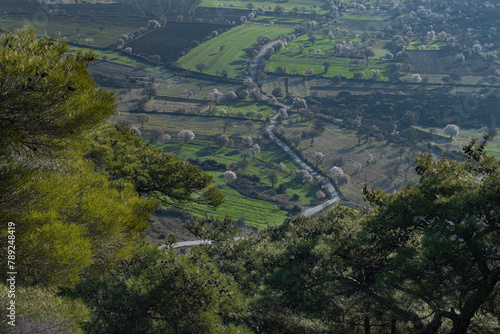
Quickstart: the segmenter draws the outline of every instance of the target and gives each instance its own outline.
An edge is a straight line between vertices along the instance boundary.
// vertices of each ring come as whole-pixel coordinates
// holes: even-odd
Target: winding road
[[[252,72],[250,78],[255,82],[259,67],[262,60],[269,49],[273,48],[274,44],[278,43],[280,41],[278,40],[274,40],[264,46],[259,52],[255,58],[252,64]]]
[[[317,206],[306,209],[301,215],[308,216],[318,214],[331,206],[340,200],[339,196],[334,187],[328,178],[322,176],[307,164],[287,145],[282,141],[276,137],[273,131],[278,117],[280,116],[278,112],[271,120],[270,124],[266,130],[271,140],[277,143],[284,151],[288,153],[295,162],[302,168],[306,170],[321,184],[326,188],[330,195],[330,199]],[[266,53],[279,40],[276,40],[269,43],[262,48],[256,57],[252,65],[252,73],[250,78],[255,81],[255,78],[260,64]],[[211,244],[211,240],[194,240],[190,241],[185,241],[174,243],[171,248],[189,247],[202,244]],[[278,105],[287,109],[290,108],[280,102]],[[264,99],[268,99],[267,95]]]
[[[305,210],[301,215],[308,216],[313,215],[318,213],[329,207],[335,203],[340,200],[339,196],[334,187],[328,178],[322,176],[314,170],[307,164],[287,145],[282,141],[275,136],[273,130],[275,126],[279,113],[273,117],[269,126],[267,129],[267,132],[271,140],[277,143],[284,151],[288,153],[295,162],[304,169],[308,171],[319,183],[324,185],[326,189],[330,194],[330,199],[319,205]]]

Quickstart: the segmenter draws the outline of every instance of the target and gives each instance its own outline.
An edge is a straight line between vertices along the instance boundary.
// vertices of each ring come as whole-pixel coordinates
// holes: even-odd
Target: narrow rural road
[[[330,199],[317,206],[306,209],[301,215],[308,216],[318,214],[340,200],[339,196],[329,179],[320,175],[307,164],[287,145],[275,136],[273,131],[279,114],[278,112],[271,120],[270,124],[266,130],[271,140],[277,143],[284,151],[288,153],[295,162],[301,167],[306,170],[321,184],[323,184],[330,195]],[[276,40],[269,43],[263,47],[256,57],[252,65],[252,71],[251,78],[254,82],[260,64],[266,53],[279,40]],[[211,244],[211,240],[194,240],[190,241],[186,241],[174,243],[171,248],[188,247],[204,244]],[[287,106],[281,103],[278,103],[279,106],[286,108]],[[165,247],[164,245],[159,248]]]
[[[308,171],[319,183],[324,185],[330,194],[330,199],[323,203],[319,205],[305,210],[301,215],[308,216],[313,215],[318,213],[322,211],[332,205],[340,199],[338,194],[328,178],[324,177],[319,174],[314,170],[299,157],[297,155],[291,148],[275,136],[273,131],[276,123],[277,118],[280,114],[276,114],[272,119],[270,124],[267,129],[267,132],[271,140],[275,141],[284,151],[288,153],[295,162],[304,169]]]
[[[269,49],[273,48],[274,44],[278,43],[281,40],[274,40],[264,46],[259,52],[255,58],[252,64],[252,72],[250,77],[255,83],[257,73],[258,73],[259,66],[262,60]]]

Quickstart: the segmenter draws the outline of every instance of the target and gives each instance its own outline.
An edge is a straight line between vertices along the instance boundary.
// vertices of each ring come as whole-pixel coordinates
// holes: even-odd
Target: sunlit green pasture
[[[196,67],[199,63],[206,65],[206,69],[202,72],[214,75],[216,70],[226,70],[229,77],[243,79],[245,76],[244,71],[247,65],[244,61],[249,60],[244,51],[245,49],[250,47],[255,44],[258,36],[268,36],[273,39],[284,33],[290,33],[294,29],[275,26],[269,26],[249,24],[243,24],[232,29],[200,45],[192,50],[186,55],[180,58],[177,62],[181,63],[183,68],[193,71],[198,71]]]
[[[276,204],[258,199],[247,197],[239,193],[233,188],[226,184],[225,180],[221,172],[207,172],[214,177],[214,183],[221,191],[225,196],[224,202],[220,207],[215,210],[201,206],[193,205],[192,211],[199,216],[209,216],[219,219],[223,219],[229,217],[235,221],[243,217],[246,224],[258,227],[263,227],[267,225],[276,225],[283,222],[288,213],[286,211],[280,210]]]
[[[347,39],[338,37],[331,41],[323,35],[318,34],[316,42],[313,44],[308,38],[308,36],[302,36],[291,42],[284,49],[272,56],[265,71],[274,72],[278,66],[287,66],[288,73],[303,75],[306,68],[312,68],[315,75],[320,75],[328,77],[332,77],[339,74],[351,80],[356,72],[363,71],[366,79],[373,78],[372,69],[381,71],[377,80],[382,81],[387,81],[390,74],[392,65],[389,61],[378,59],[385,51],[381,48],[374,47],[375,57],[367,58],[367,66],[359,64],[360,58],[332,56],[327,52],[332,49],[339,39]],[[324,72],[322,64],[326,62],[330,63],[330,67],[327,73]],[[353,42],[360,42],[360,39],[352,39]],[[301,53],[298,48],[305,47]]]

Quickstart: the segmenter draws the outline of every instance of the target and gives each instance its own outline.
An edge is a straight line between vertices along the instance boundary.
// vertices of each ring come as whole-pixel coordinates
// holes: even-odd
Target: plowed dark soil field
[[[155,55],[160,55],[162,62],[169,63],[173,62],[182,56],[181,52],[194,47],[198,44],[194,41],[200,42],[215,30],[221,33],[233,27],[229,25],[210,24],[204,23],[192,24],[169,22],[166,26],[126,43],[124,47],[131,47],[133,53],[148,57]]]

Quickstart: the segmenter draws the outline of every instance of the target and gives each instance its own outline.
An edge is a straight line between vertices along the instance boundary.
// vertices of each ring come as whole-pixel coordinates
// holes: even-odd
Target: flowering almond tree
[[[195,135],[191,130],[183,130],[178,133],[178,137],[184,140],[184,143],[187,143],[188,140],[190,140],[194,139]]]

